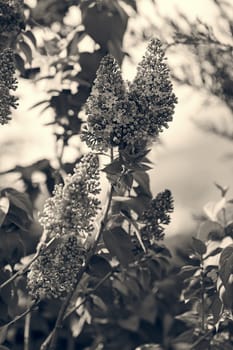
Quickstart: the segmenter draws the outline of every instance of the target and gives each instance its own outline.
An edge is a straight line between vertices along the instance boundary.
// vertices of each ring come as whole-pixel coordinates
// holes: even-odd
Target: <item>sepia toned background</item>
[[[210,200],[218,200],[219,194],[213,182],[230,186],[229,196],[233,195],[232,188],[233,160],[227,156],[231,151],[232,144],[227,140],[206,132],[196,125],[196,121],[215,120],[220,126],[223,122],[230,129],[232,128],[230,111],[221,101],[213,97],[209,97],[207,92],[194,90],[190,87],[174,85],[174,89],[179,101],[176,110],[174,120],[170,125],[169,129],[164,131],[161,138],[161,143],[154,145],[151,155],[151,159],[155,165],[154,169],[150,172],[153,192],[157,193],[165,188],[170,188],[174,196],[175,210],[172,216],[172,221],[167,231],[168,236],[182,233],[187,234],[196,228],[197,224],[193,218],[193,214],[200,214],[204,205]],[[45,125],[52,119],[52,110],[48,110],[41,115],[41,108],[29,109],[32,105],[46,98],[45,91],[47,87],[44,82],[37,83],[20,79],[18,92],[20,99],[19,108],[14,112],[11,123],[0,129],[0,145],[1,149],[0,172],[12,168],[16,165],[27,165],[34,161],[44,158],[55,159],[53,128]],[[125,78],[131,80],[135,73],[137,64],[140,60],[149,41],[143,40],[135,41],[130,34],[133,29],[139,36],[142,30],[154,24],[159,26],[161,21],[161,32],[163,29],[163,25],[159,15],[174,17],[180,8],[192,21],[197,17],[215,27],[216,21],[216,9],[211,1],[205,0],[192,1],[178,0],[169,0],[157,1],[156,9],[150,0],[142,0],[138,2],[139,14],[131,16],[128,26],[128,30],[124,42],[124,47],[131,56],[125,58],[122,69]],[[173,66],[178,66],[181,62],[189,60],[192,66],[192,58],[181,49],[176,52],[167,53],[169,63]],[[16,175],[0,177],[0,185],[17,187],[21,186]],[[72,159],[74,153],[80,142],[74,139],[69,150],[65,155],[66,160]],[[72,8],[67,17],[69,21],[78,21],[79,14]],[[90,41],[86,40],[82,43],[83,51],[91,45]],[[53,35],[52,33],[42,31],[39,36],[45,37]],[[51,88],[57,85],[57,81],[51,82]],[[44,198],[48,194],[44,193]]]

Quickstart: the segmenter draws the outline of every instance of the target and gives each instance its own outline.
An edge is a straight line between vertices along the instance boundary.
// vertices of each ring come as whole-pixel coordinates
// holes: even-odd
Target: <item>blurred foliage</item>
[[[173,207],[171,192],[166,190],[153,198],[150,188],[150,180],[147,172],[152,167],[146,155],[149,151],[148,146],[142,145],[138,149],[122,150],[114,160],[103,169],[111,185],[113,198],[113,205],[102,236],[66,312],[56,349],[71,349],[174,350],[231,349],[233,345],[232,311],[233,221],[232,199],[227,198],[228,189],[216,184],[222,195],[219,202],[206,204],[199,229],[187,248],[179,251],[182,263],[177,264],[166,247],[157,237],[161,238]],[[1,174],[17,173],[25,185],[25,194],[11,188],[2,188],[0,192],[0,235],[1,239],[0,258],[0,349],[40,349],[43,342],[53,329],[63,300],[46,299],[34,303],[27,290],[25,274],[28,270],[33,257],[29,255],[35,248],[35,227],[36,201],[40,194],[40,184],[34,181],[33,176],[37,171],[44,175],[46,188],[51,196],[56,184],[63,184],[64,173],[69,173],[75,164],[63,162],[64,148],[69,147],[69,141],[75,135],[79,135],[83,121],[82,109],[90,93],[97,69],[102,58],[109,53],[121,64],[126,54],[122,47],[129,17],[127,6],[137,13],[137,3],[133,0],[68,0],[63,2],[38,0],[35,7],[31,7],[29,2],[25,1],[23,17],[21,11],[16,18],[20,31],[14,32],[6,41],[15,51],[15,62],[21,78],[49,82],[54,81],[55,89],[49,87],[46,101],[41,101],[37,104],[53,110],[55,131],[58,151],[56,167],[45,158],[27,166],[18,165],[12,169],[8,169]],[[232,111],[232,43],[220,41],[210,27],[200,21],[192,23],[180,12],[178,23],[166,18],[167,25],[171,27],[174,35],[166,49],[172,48],[178,44],[187,46],[195,55],[200,69],[198,76],[193,76],[189,66],[182,66],[181,75],[172,70],[173,78],[182,84],[205,89],[222,100]],[[232,24],[226,3],[213,0],[219,10],[220,17],[232,35]],[[89,36],[93,41],[89,52],[80,50],[81,42]],[[80,15],[75,24],[70,24],[66,17],[75,8]],[[154,235],[147,237],[148,229],[153,230]],[[76,163],[80,161],[81,154],[77,153]],[[185,23],[187,30],[180,26],[180,22]],[[153,26],[161,36],[163,31]],[[149,220],[154,220],[152,225],[147,225]],[[50,33],[50,39],[43,33]],[[148,35],[145,30],[143,40]],[[38,64],[38,60],[46,66]]]
[[[181,9],[177,10],[174,17],[165,16],[160,13],[159,8],[159,2],[155,6],[155,15],[158,16],[158,24],[154,21],[148,20],[140,34],[134,32],[135,40],[139,39],[144,40],[149,38],[155,33],[165,42],[167,42],[167,50],[169,54],[180,55],[185,52],[187,55],[188,59],[179,59],[179,63],[174,65],[171,61],[172,78],[179,84],[188,86],[198,91],[202,91],[205,97],[203,107],[208,106],[209,100],[214,97],[218,99],[229,111],[231,116],[233,111],[233,76],[232,71],[233,49],[233,25],[232,21],[233,7],[231,1],[217,0],[211,0],[208,6],[212,6],[216,13],[214,25],[211,25],[199,18],[192,21]],[[219,117],[219,121],[205,121],[195,120],[195,123],[206,131],[213,133],[228,140],[232,141],[232,137],[231,118],[229,125],[224,125],[225,121]]]

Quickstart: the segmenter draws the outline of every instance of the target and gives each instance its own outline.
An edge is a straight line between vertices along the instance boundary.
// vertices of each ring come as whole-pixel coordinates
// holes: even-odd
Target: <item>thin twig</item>
[[[101,286],[112,274],[113,273],[112,271],[107,274],[97,283],[95,287],[94,287],[87,293],[83,299],[79,304],[74,306],[70,311],[65,314],[63,320],[67,319],[72,313],[76,311],[84,304],[85,304],[87,298]]]
[[[30,342],[29,344],[30,338],[30,330],[31,316],[31,312],[30,312],[26,315],[25,319],[24,334],[24,350],[29,350],[30,348]]]
[[[189,349],[190,350],[194,350],[196,347],[198,345],[210,335],[212,334],[215,329],[215,327],[211,329],[206,333],[204,335],[197,339],[197,341],[193,343]]]
[[[64,301],[58,314],[58,316],[55,325],[51,339],[49,349],[52,350],[56,350],[56,347],[59,330],[63,327],[62,326],[64,314],[74,293],[74,290],[72,290],[68,295]],[[80,278],[79,279],[80,281]]]
[[[8,327],[12,325],[16,322],[23,318],[30,313],[37,304],[39,302],[34,302],[28,309],[21,314],[17,316],[12,320],[6,324],[4,326],[0,327],[0,331],[3,327]]]
[[[63,320],[62,321],[66,320],[72,313],[76,311],[83,305],[84,305],[88,297],[95,291],[111,276],[113,272],[112,271],[107,274],[97,283],[95,287],[90,290],[85,296],[83,300],[77,305],[74,307],[68,312],[63,316]],[[52,331],[41,346],[40,350],[45,350],[51,341],[53,336],[54,336],[56,330],[55,327]]]
[[[43,250],[43,252],[47,249],[48,249],[53,242],[56,238],[57,237],[53,237],[46,245],[45,243],[42,247],[44,248],[38,249],[38,250],[34,256],[30,261],[29,263],[24,266],[21,270],[19,270],[8,279],[1,284],[0,287],[0,291],[6,286],[12,282],[18,277],[24,274],[28,271],[29,268],[32,264],[40,255]]]
[[[203,256],[201,256],[201,272],[200,276],[201,290],[201,327],[202,331],[205,331],[205,297],[204,292],[205,294],[204,277],[204,273],[203,260]]]

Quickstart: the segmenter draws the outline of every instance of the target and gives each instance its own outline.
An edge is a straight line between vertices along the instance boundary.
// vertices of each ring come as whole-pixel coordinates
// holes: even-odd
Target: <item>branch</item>
[[[112,274],[112,272],[109,272],[108,274],[103,277],[101,281],[98,282],[96,286],[89,291],[85,296],[83,300],[77,305],[76,305],[68,312],[64,315],[62,322],[66,320],[70,315],[81,307],[86,302],[87,298],[103,284]],[[54,328],[45,340],[41,346],[40,350],[46,350],[54,335],[56,330],[55,331],[55,326]]]
[[[107,274],[97,283],[95,287],[94,287],[87,293],[83,299],[79,304],[74,306],[70,311],[65,314],[63,320],[67,319],[72,313],[76,311],[86,302],[87,298],[101,286],[113,273],[112,271]]]
[[[53,237],[48,243],[42,245],[40,249],[38,249],[38,250],[34,256],[29,263],[25,265],[22,269],[18,271],[0,285],[0,291],[6,286],[12,282],[18,277],[26,273],[29,268],[36,259],[40,256],[41,252],[47,250],[54,241],[56,238],[57,237]]]
[[[212,328],[206,333],[198,339],[197,340],[197,341],[193,343],[191,347],[190,346],[189,350],[194,350],[196,347],[198,345],[210,335],[212,334],[215,329],[215,327]]]
[[[24,350],[29,350],[30,346],[29,339],[30,341],[30,330],[31,316],[31,312],[29,312],[26,316],[25,320],[24,333]]]
[[[14,319],[0,327],[0,331],[3,327],[8,327],[12,325],[16,322],[23,318],[30,313],[33,309],[38,303],[38,301],[33,303],[32,304],[32,305],[25,311],[21,314],[15,317]]]

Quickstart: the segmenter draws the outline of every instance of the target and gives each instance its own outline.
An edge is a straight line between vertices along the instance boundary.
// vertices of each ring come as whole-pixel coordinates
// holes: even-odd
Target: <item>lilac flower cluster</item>
[[[34,299],[55,298],[64,298],[74,286],[77,278],[78,273],[85,261],[86,250],[85,250],[79,237],[74,234],[70,234],[63,237],[57,240],[55,249],[49,249],[42,251],[37,260],[35,260],[28,275],[28,287],[31,295]]]
[[[46,201],[40,221],[44,229],[44,232],[41,239],[42,243],[48,243],[51,239],[55,237],[55,248],[49,248],[44,251],[36,261],[32,264],[30,273],[28,275],[28,286],[32,296],[43,298],[44,296],[51,297],[61,297],[73,288],[78,273],[85,260],[87,248],[85,243],[94,230],[93,222],[97,213],[100,208],[100,202],[96,196],[100,192],[99,173],[99,166],[98,157],[91,153],[84,156],[74,170],[74,174],[67,177],[64,186],[60,185],[55,188],[54,195]]]
[[[11,94],[11,90],[16,90],[17,86],[17,80],[14,76],[15,72],[14,55],[13,51],[9,48],[5,48],[0,54],[0,124],[7,124],[10,119],[10,112],[11,114],[10,108],[17,108],[17,102],[18,98],[12,95]]]
[[[168,225],[170,221],[170,213],[172,213],[174,209],[173,203],[173,199],[170,190],[165,190],[158,194],[151,202],[149,207],[143,214],[141,218],[141,222],[143,226],[140,231],[142,239],[145,243],[148,241],[152,242],[163,239],[164,235],[164,229],[163,225]]]
[[[0,33],[4,33],[2,32],[9,33],[13,32],[17,33],[21,31],[20,30],[24,28],[24,23],[23,4],[23,0],[0,0]]]
[[[86,104],[86,110],[88,117],[87,128],[84,128],[82,135],[82,140],[86,142],[88,146],[99,151],[107,150],[112,145],[118,145],[121,141],[121,126],[123,125],[126,112],[125,108],[128,107],[125,105],[126,97],[126,90],[124,82],[121,76],[120,68],[115,60],[112,56],[108,55],[102,59],[99,67],[94,85]]]
[[[146,53],[138,67],[136,76],[133,82],[127,87],[122,79],[120,69],[116,61],[110,56],[106,56],[101,62],[91,94],[87,101],[86,110],[88,116],[86,128],[83,130],[82,139],[86,142],[88,146],[99,151],[105,150],[111,147],[118,147],[122,149],[129,145],[133,145],[153,141],[163,129],[164,127],[168,127],[168,122],[171,121],[177,101],[176,97],[172,91],[172,85],[169,76],[169,70],[166,64],[164,63],[165,57],[161,42],[154,39],[150,43],[147,49]]]

